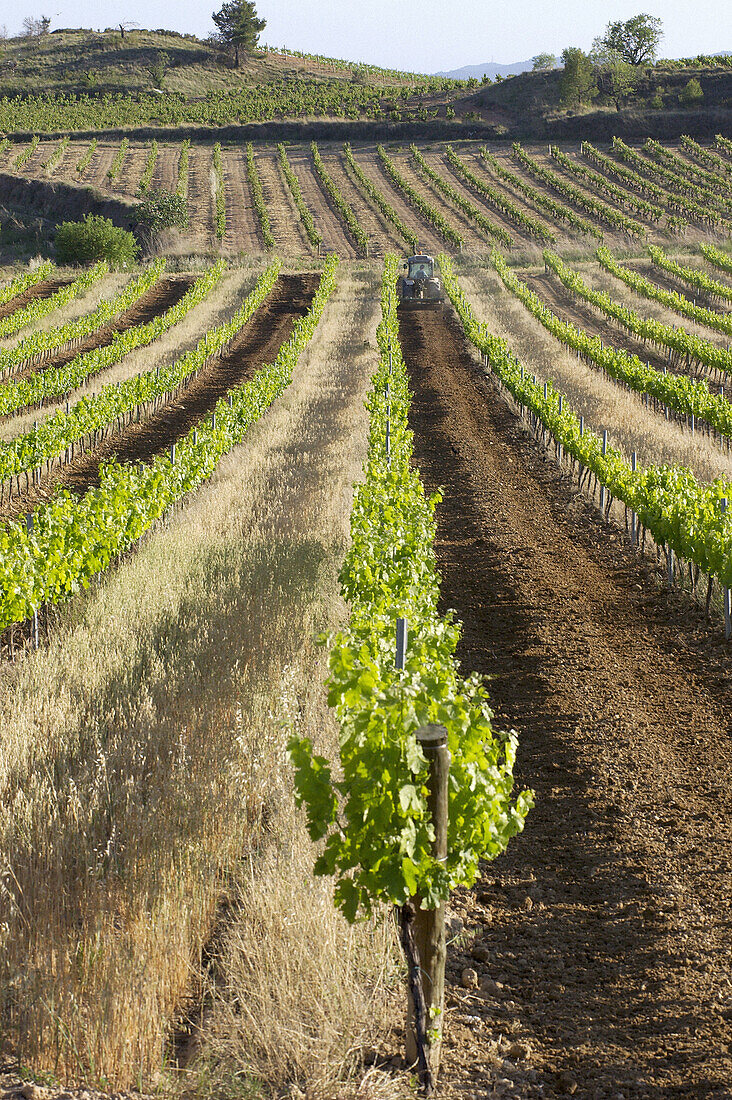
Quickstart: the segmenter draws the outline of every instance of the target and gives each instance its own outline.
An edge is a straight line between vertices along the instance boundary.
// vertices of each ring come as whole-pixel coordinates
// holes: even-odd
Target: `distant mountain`
[[[444,72],[440,72],[434,75],[459,79],[467,79],[474,77],[480,80],[485,73],[494,81],[497,73],[503,77],[513,75],[532,70],[534,61],[529,60],[506,65],[489,62],[482,64],[464,66],[458,69]]]

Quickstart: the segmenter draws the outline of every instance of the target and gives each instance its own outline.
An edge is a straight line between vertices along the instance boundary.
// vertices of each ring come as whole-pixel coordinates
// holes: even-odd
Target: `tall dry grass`
[[[494,270],[474,268],[462,275],[460,280],[478,319],[489,324],[491,331],[507,340],[510,348],[537,378],[553,381],[577,414],[585,416],[586,425],[598,432],[607,429],[610,444],[621,448],[628,457],[635,450],[641,464],[679,463],[692,469],[699,480],[707,482],[723,474],[732,478],[732,458],[711,439],[697,431],[692,435],[689,430],[644,406],[639,396],[624,389],[582,361],[551,335],[502,284]]]
[[[218,470],[209,484],[98,588],[61,614],[48,647],[0,671],[0,802],[0,1022],[4,1042],[25,1064],[69,1082],[104,1081],[116,1087],[163,1088],[170,1055],[170,1023],[191,994],[222,894],[246,895],[247,872],[272,884],[267,896],[277,893],[276,850],[284,851],[287,875],[278,895],[279,914],[269,927],[296,950],[303,937],[291,891],[297,830],[282,756],[293,668],[301,673],[295,689],[307,722],[311,698],[319,698],[319,660],[310,642],[315,632],[339,621],[342,612],[336,574],[346,546],[352,485],[365,452],[366,419],[362,401],[374,360],[377,274],[344,275],[291,387]],[[383,987],[383,947],[368,932],[334,924],[326,892],[313,895],[312,915],[320,908],[327,934],[309,936],[309,952],[323,944],[323,969],[350,954],[354,1010],[340,1013],[345,1021],[361,1015],[366,989]],[[295,1061],[296,1075],[339,1078],[347,1037],[316,1065]],[[287,1035],[309,1035],[313,1017],[298,1018],[303,996],[287,1017],[271,1019],[273,1041],[280,1046]],[[298,874],[306,891],[311,856],[302,840]],[[374,995],[370,1018],[385,1026],[383,997]],[[259,1061],[255,1075],[265,1080],[273,1058]],[[214,1014],[220,1043],[224,1016]]]

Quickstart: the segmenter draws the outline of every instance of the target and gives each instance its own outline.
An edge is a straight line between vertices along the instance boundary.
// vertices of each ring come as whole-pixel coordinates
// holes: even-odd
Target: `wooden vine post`
[[[428,1096],[434,1087],[440,1062],[443,1016],[446,951],[445,902],[434,909],[421,909],[419,897],[413,897],[401,910],[402,941],[410,970],[408,986],[408,1009],[406,1035],[406,1054],[409,1064],[417,1064],[421,1085]],[[448,796],[448,779],[450,760],[445,726],[428,725],[417,730],[417,739],[429,764],[428,787],[428,805],[435,832],[433,851],[435,859],[445,862],[447,855]]]

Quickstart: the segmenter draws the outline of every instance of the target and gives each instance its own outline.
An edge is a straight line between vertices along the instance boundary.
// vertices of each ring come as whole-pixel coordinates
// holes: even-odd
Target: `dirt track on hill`
[[[179,439],[204,418],[230,389],[246,380],[261,366],[274,360],[281,345],[288,338],[297,319],[306,313],[318,286],[319,275],[309,273],[298,275],[281,275],[269,296],[220,357],[214,357],[184,389],[138,423],[128,423],[118,431],[114,422],[105,429],[104,438],[78,458],[61,466],[56,465],[42,479],[39,486],[31,486],[11,502],[6,502],[0,513],[0,521],[23,514],[40,502],[49,499],[62,488],[81,494],[99,482],[99,464],[113,459],[125,463],[148,462]]]
[[[466,940],[450,947],[448,962],[448,1021],[441,1090],[448,1097],[562,1097],[570,1094],[583,1100],[665,1100],[732,1097],[730,942],[732,915],[732,721],[729,703],[732,658],[717,621],[710,627],[684,594],[666,594],[652,562],[634,557],[621,533],[608,528],[541,450],[477,366],[453,315],[417,313],[402,318],[402,340],[415,394],[410,420],[415,433],[415,456],[428,489],[445,485],[436,541],[444,607],[455,607],[464,624],[459,654],[464,669],[487,674],[497,725],[519,730],[518,782],[536,789],[537,803],[524,832],[494,864],[485,864],[476,888],[456,894],[452,908],[465,922]],[[478,973],[480,989],[461,988],[461,973],[469,966]]]

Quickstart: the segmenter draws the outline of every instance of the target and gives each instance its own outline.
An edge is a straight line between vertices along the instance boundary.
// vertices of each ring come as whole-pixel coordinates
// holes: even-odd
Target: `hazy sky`
[[[543,50],[558,54],[566,45],[588,49],[610,20],[625,19],[646,10],[662,19],[665,32],[660,56],[675,57],[732,50],[732,3],[728,0],[529,0],[299,0],[257,0],[257,12],[268,21],[262,39],[270,44],[404,69],[430,72],[490,61],[505,63],[522,61]],[[10,33],[18,33],[24,15],[52,15],[52,27],[111,26],[122,16],[147,28],[168,28],[204,36],[213,29],[209,13],[220,6],[221,0],[117,0],[36,0],[20,5],[0,0],[0,25],[5,24]]]

